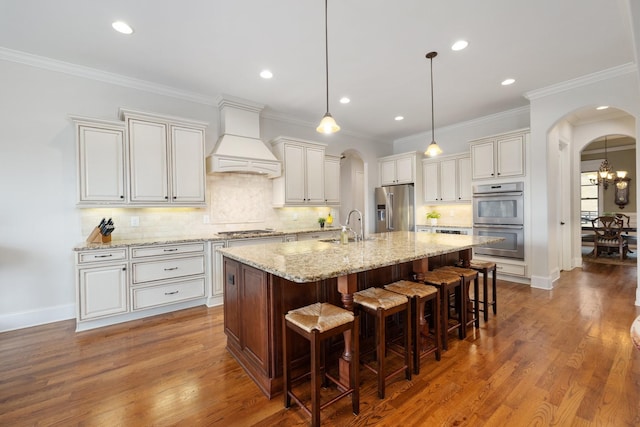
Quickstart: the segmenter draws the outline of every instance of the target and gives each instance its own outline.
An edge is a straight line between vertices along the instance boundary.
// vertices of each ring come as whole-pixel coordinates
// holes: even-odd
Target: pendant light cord
[[[329,78],[328,74],[329,70],[328,63],[328,16],[327,18],[328,12],[328,0],[325,0],[325,65],[326,87],[326,112],[329,113],[329,106],[328,108],[329,100]]]
[[[435,141],[435,134],[434,113],[434,103],[433,82],[433,56],[430,56],[430,68],[431,96],[431,102],[432,134],[432,141]]]

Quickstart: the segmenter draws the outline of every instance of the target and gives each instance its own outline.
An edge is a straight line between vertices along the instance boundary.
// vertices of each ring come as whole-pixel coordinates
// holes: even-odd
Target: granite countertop
[[[313,228],[291,229],[272,230],[267,232],[234,234],[217,234],[213,233],[208,235],[184,237],[177,237],[173,238],[169,237],[145,238],[133,239],[115,239],[108,243],[92,243],[84,242],[77,245],[73,248],[74,251],[108,249],[119,248],[133,246],[139,246],[165,244],[174,244],[200,242],[215,241],[221,241],[276,236],[284,236],[284,235],[334,231],[340,231],[340,227],[326,227],[322,229],[318,227]]]
[[[459,235],[406,232],[390,232],[370,235],[364,242],[354,242],[344,245],[339,243],[316,241],[303,241],[218,249],[223,255],[259,269],[294,282],[303,283],[349,274],[462,250],[503,240],[502,238]]]

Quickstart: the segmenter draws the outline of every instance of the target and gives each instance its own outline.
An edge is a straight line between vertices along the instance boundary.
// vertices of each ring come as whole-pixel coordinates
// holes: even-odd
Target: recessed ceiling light
[[[338,101],[343,104],[347,104],[350,103],[350,98],[346,97],[343,97]]]
[[[468,42],[465,40],[457,40],[451,47],[451,49],[455,51],[459,51],[464,49],[468,46]]]
[[[114,29],[123,34],[129,35],[133,33],[133,29],[126,23],[122,21],[116,21],[112,23],[113,30]]]
[[[599,106],[595,109],[600,110],[604,110],[609,108],[609,106],[605,105],[601,106]]]
[[[510,85],[514,83],[515,83],[515,79],[511,78],[508,78],[501,82],[501,85],[506,86]]]
[[[270,79],[273,77],[273,73],[269,70],[265,69],[260,72],[260,77],[262,77],[264,79]]]
[[[405,120],[404,119],[404,117],[402,116],[396,116],[394,119],[394,120],[399,121]]]

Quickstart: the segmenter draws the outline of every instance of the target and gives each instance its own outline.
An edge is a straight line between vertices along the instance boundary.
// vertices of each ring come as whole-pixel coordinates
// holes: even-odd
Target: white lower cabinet
[[[211,242],[210,249],[210,289],[210,293],[207,305],[210,306],[214,306],[223,304],[224,282],[223,263],[223,257],[221,253],[216,250],[219,248],[224,248],[227,244],[223,241],[216,242]]]
[[[76,252],[76,299],[77,305],[76,314],[78,322],[122,314],[129,312],[128,283],[128,257],[126,248],[100,250]]]

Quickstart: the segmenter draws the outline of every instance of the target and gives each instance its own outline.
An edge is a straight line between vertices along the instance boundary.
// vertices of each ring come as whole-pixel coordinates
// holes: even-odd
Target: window
[[[592,219],[597,218],[599,210],[598,208],[599,204],[599,190],[598,186],[592,183],[589,178],[589,175],[593,176],[595,172],[581,172],[581,224],[590,224]]]

